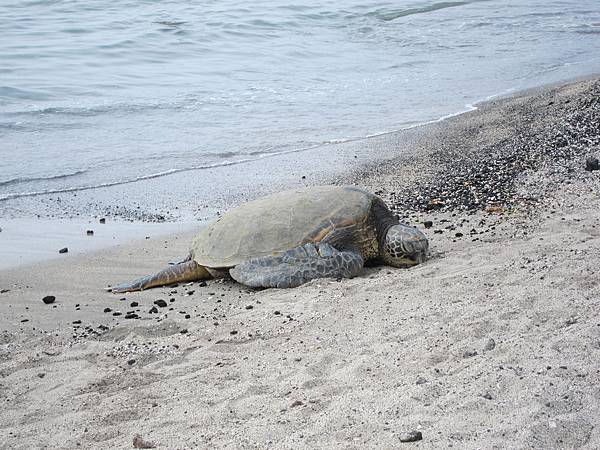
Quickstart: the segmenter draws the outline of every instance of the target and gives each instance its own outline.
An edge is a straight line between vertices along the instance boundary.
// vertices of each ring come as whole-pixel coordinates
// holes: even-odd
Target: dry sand
[[[0,448],[132,448],[135,434],[161,448],[463,448],[600,448],[600,328],[598,282],[600,259],[599,172],[585,172],[580,156],[545,162],[536,170],[524,170],[515,181],[515,194],[491,213],[476,209],[447,208],[432,210],[403,207],[398,191],[442,177],[436,166],[435,150],[451,142],[458,152],[471,148],[470,159],[482,161],[490,155],[472,150],[515,137],[514,120],[529,114],[540,126],[562,120],[574,101],[589,100],[595,81],[586,80],[487,104],[480,110],[425,129],[422,143],[414,152],[350,177],[381,194],[415,225],[430,219],[431,259],[409,270],[373,266],[352,280],[317,280],[295,289],[253,291],[226,280],[114,296],[102,290],[107,284],[141,276],[186,253],[190,235],[153,239],[84,256],[0,272],[0,403]],[[421,431],[423,440],[404,444],[399,437],[407,431]],[[148,312],[159,298],[168,303],[156,313]],[[47,295],[56,295],[56,303],[47,305],[40,300]],[[552,115],[540,110],[540,105],[553,102]],[[579,153],[599,151],[593,141]],[[124,319],[126,312],[135,311],[139,319]],[[479,130],[476,140],[471,133],[475,123]]]

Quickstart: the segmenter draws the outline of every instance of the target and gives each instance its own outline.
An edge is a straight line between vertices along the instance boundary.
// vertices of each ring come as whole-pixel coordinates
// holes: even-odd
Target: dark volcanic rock
[[[167,302],[166,301],[162,299],[157,299],[159,300],[154,301],[154,304],[162,308],[167,306]]]
[[[586,159],[586,165],[585,170],[590,171],[598,170],[600,169],[599,160],[595,156],[591,156]]]
[[[62,248],[59,250],[59,254],[63,254],[68,252],[68,248],[67,247],[63,247],[65,248]]]
[[[50,295],[42,298],[43,303],[47,304],[51,304],[55,302],[56,299],[55,296]]]
[[[399,438],[400,442],[414,442],[419,441],[423,439],[422,434],[420,431],[407,431],[409,432],[404,432],[399,435]]]

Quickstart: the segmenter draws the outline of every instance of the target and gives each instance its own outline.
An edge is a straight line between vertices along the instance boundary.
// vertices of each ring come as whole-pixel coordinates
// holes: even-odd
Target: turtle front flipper
[[[202,266],[198,264],[193,260],[189,260],[169,267],[155,274],[144,277],[129,283],[122,283],[109,289],[114,293],[119,293],[143,290],[153,287],[167,285],[180,282],[192,281],[211,278],[210,273]]]
[[[315,244],[309,243],[287,251],[279,255],[254,258],[243,262],[230,270],[231,277],[241,283],[251,287],[271,287],[284,288],[295,287],[317,278],[349,278],[357,275],[363,268],[363,259],[360,253],[356,251],[340,251],[328,244]]]

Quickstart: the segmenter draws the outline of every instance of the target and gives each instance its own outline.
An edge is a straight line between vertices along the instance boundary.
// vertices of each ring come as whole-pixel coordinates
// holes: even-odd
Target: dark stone
[[[188,330],[187,329],[184,329],[180,330],[180,333],[183,334],[187,334],[188,332]]]
[[[45,373],[39,373],[36,375],[40,378],[44,378],[45,377]]]
[[[184,319],[189,319],[192,317],[188,314],[187,313],[184,317],[186,318]]]
[[[162,308],[167,306],[167,302],[166,301],[162,299],[157,299],[159,300],[154,301],[154,304]]]
[[[432,227],[433,226],[433,222],[429,220],[428,221],[424,221],[423,223],[424,227],[428,229]]]
[[[81,320],[76,320],[71,323],[75,324],[80,324],[82,323]]]
[[[600,164],[598,159],[594,156],[591,156],[586,159],[586,164],[585,169],[586,171],[590,171],[599,170],[600,168]]]
[[[253,305],[248,305],[244,308],[248,310],[249,310],[253,309]]]
[[[189,290],[191,291],[187,291],[187,295],[193,295],[195,291],[193,290]]]
[[[87,230],[86,233],[89,237],[90,236],[94,235],[94,231],[92,230]]]
[[[463,357],[466,358],[472,357],[477,355],[478,354],[477,351],[473,350],[468,350],[464,352]]]
[[[136,360],[135,359],[131,359],[127,361],[128,365],[132,365],[135,364]]]
[[[492,400],[493,398],[491,394],[487,393],[486,393],[482,395],[482,397],[488,400]]]
[[[422,440],[422,433],[419,431],[407,431],[409,432],[404,432],[399,435],[399,438],[400,442],[414,442]]]
[[[118,312],[113,312],[112,316],[113,315],[114,316],[118,316],[122,315],[122,313],[117,311]]]
[[[47,304],[51,304],[55,302],[55,296],[53,296],[49,295],[42,298],[43,303]]]
[[[158,313],[158,310],[154,305],[149,311],[150,314],[154,313]]]
[[[129,312],[131,313],[128,313],[124,316],[126,320],[127,319],[134,319],[138,318],[137,314],[133,313]]]
[[[131,302],[130,306],[132,307],[136,307],[138,306],[138,302],[134,301],[132,302]]]
[[[198,284],[199,287],[206,287],[207,285],[208,284],[204,281],[200,281]]]
[[[455,235],[455,237],[459,238],[462,237],[463,237],[463,233],[459,232],[458,231]]]
[[[230,331],[231,336],[232,335],[234,335],[238,334],[238,331],[237,330],[234,330]]]
[[[495,339],[489,338],[484,347],[485,352],[486,351],[490,351],[494,349],[496,345]]]
[[[28,319],[22,319],[21,322],[22,323],[28,322],[30,320]]]
[[[281,312],[277,310],[275,311],[274,312],[275,315],[280,315],[281,313]]]
[[[63,254],[68,252],[68,248],[67,247],[63,247],[65,248],[62,248],[59,250],[59,254]]]
[[[423,377],[419,376],[416,381],[416,385],[419,385],[424,384],[428,381]]]
[[[298,406],[302,406],[304,404],[303,402],[299,400],[295,400],[290,406],[293,408]]]
[[[106,219],[104,218],[100,218],[99,221],[100,224],[104,224],[106,223]]]

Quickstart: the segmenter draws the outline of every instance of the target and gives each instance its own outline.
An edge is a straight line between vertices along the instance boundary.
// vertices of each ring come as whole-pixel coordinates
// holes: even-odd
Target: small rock
[[[100,224],[104,224],[106,223],[106,219],[104,218],[100,218],[99,221]]]
[[[62,248],[59,250],[59,254],[63,254],[68,252],[68,248],[67,247],[63,247],[65,248]]]
[[[42,298],[43,303],[47,304],[51,304],[55,302],[55,296],[50,295]]]
[[[428,221],[424,221],[423,223],[424,227],[428,229],[432,227],[433,226],[433,222],[429,220]]]
[[[281,313],[281,312],[277,310],[275,311],[274,312],[275,315],[280,315]]]
[[[208,284],[204,281],[200,281],[198,284],[199,287],[206,287],[207,285]]]
[[[496,345],[495,339],[489,338],[484,347],[484,351],[490,351],[494,349]]]
[[[104,308],[103,312],[106,313],[108,313],[112,311],[112,309],[108,307]]]
[[[38,373],[37,375],[40,379],[45,377],[45,373]]]
[[[157,299],[159,300],[154,301],[154,304],[162,308],[167,306],[167,302],[166,301],[162,299]]]
[[[72,323],[77,325],[82,323],[81,320],[76,320],[72,322]]]
[[[28,322],[30,320],[28,319],[22,319],[21,322],[22,323]]]
[[[303,404],[303,402],[299,400],[295,400],[297,401],[294,401],[291,405],[292,408],[299,406],[302,406]]]
[[[423,377],[419,376],[416,381],[416,385],[418,385],[425,384],[427,381],[427,379]]]
[[[131,359],[127,361],[127,364],[131,366],[131,365],[135,364],[136,360],[135,359]]]
[[[133,447],[139,449],[141,449],[156,448],[156,444],[152,442],[144,440],[140,435],[136,435],[133,440]]]
[[[124,316],[126,320],[127,319],[134,319],[138,318],[138,315],[134,313],[128,313]]]
[[[409,432],[404,432],[399,435],[399,438],[400,442],[414,442],[422,440],[422,433],[419,431],[407,431]]]
[[[112,315],[115,316],[120,316],[123,314],[120,312],[116,311],[115,313],[114,311]]]
[[[230,331],[230,334],[233,335],[237,335],[238,333],[238,331],[237,330],[234,330]]]
[[[472,357],[477,355],[478,353],[477,351],[473,350],[468,350],[463,353],[463,357],[466,358]]]
[[[188,330],[186,329],[182,329],[181,331],[180,329],[180,334],[187,334],[188,332]]]
[[[150,314],[154,313],[158,313],[158,310],[154,305],[149,311]]]
[[[482,397],[488,400],[492,400],[493,398],[491,394],[486,392],[486,393],[482,395]]]
[[[248,305],[244,308],[248,310],[249,310],[253,309],[253,305]]]
[[[87,230],[86,233],[89,237],[90,236],[94,235],[94,231],[92,230]]]
[[[462,237],[463,237],[463,233],[459,232],[458,231],[455,235],[455,237],[459,238]]]
[[[599,160],[595,156],[591,156],[586,159],[586,164],[585,169],[586,171],[590,171],[599,170],[600,168]]]
[[[138,306],[138,302],[134,301],[130,303],[131,308],[132,307],[136,307]]]

